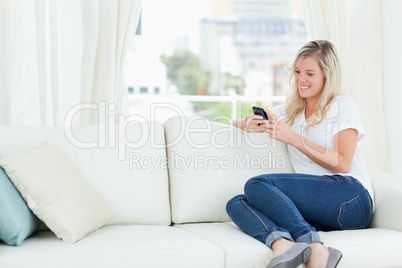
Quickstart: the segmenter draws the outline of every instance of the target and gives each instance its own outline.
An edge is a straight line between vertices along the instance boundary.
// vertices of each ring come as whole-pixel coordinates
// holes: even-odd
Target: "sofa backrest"
[[[83,174],[90,184],[97,190],[110,206],[114,214],[114,220],[109,224],[156,224],[169,225],[171,221],[169,198],[167,164],[163,125],[153,122],[144,122],[126,125],[110,126],[92,126],[68,128],[60,127],[22,127],[0,126],[0,157],[29,151],[45,141],[52,143],[66,153],[70,159]]]
[[[268,173],[277,173],[294,172],[288,155],[286,145],[280,142],[270,139],[267,134],[247,133],[234,127],[207,120],[202,117],[185,118],[181,117],[174,117],[164,122],[167,151],[169,162],[169,173],[172,223],[230,221],[225,209],[227,201],[236,195],[242,193],[245,182],[250,178],[256,175]]]

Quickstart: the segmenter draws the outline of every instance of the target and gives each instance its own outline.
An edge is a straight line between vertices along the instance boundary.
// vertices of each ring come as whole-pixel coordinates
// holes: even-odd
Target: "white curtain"
[[[128,98],[123,73],[125,55],[134,36],[140,13],[141,0],[120,0],[116,1],[104,0],[1,0],[0,4],[0,124],[23,125],[64,125],[69,114],[75,124],[84,125],[101,123],[100,119],[104,118],[102,107],[106,107],[106,111],[115,116],[128,114]]]
[[[363,143],[363,153],[369,170],[383,171],[395,174],[401,174],[399,160],[399,156],[402,150],[402,140],[399,135],[402,131],[402,89],[400,77],[400,65],[402,61],[401,45],[402,41],[402,32],[401,28],[402,22],[402,1],[398,0],[376,1],[358,0],[299,0],[300,7],[304,17],[310,39],[325,39],[331,41],[337,48],[342,66],[343,92],[353,97],[359,107],[367,134],[367,138]]]

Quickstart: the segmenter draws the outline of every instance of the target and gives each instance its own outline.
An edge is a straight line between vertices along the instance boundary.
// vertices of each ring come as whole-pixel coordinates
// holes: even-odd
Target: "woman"
[[[340,94],[341,75],[338,58],[334,47],[330,42],[319,40],[307,43],[298,52],[295,59],[288,69],[290,73],[291,88],[285,105],[273,108],[272,110],[264,109],[268,115],[269,120],[264,120],[258,115],[251,115],[244,120],[236,121],[234,125],[249,132],[266,132],[272,138],[287,144],[291,162],[296,173],[288,174],[267,174],[251,178],[245,185],[245,194],[236,196],[227,203],[227,213],[241,230],[264,243],[273,250],[273,258],[268,267],[296,267],[304,262],[307,267],[336,267],[343,255],[340,251],[323,245],[317,231],[366,228],[369,223],[373,209],[373,193],[368,174],[363,161],[360,149],[360,141],[365,135],[357,107],[351,98]]]

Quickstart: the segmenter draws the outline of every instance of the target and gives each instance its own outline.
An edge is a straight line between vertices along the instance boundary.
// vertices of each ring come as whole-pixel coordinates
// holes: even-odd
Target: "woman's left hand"
[[[269,137],[290,145],[295,141],[297,133],[292,130],[291,128],[278,118],[268,109],[264,109],[267,114],[269,118],[269,122],[268,129],[265,131],[268,133]]]

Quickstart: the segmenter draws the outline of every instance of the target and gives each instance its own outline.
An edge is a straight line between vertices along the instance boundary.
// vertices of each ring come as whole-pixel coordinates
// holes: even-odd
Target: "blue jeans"
[[[245,194],[236,196],[229,201],[226,208],[228,214],[236,225],[244,232],[272,248],[272,243],[279,239],[284,238],[292,241],[310,243],[321,242],[317,231],[356,229],[367,227],[371,218],[372,210],[372,201],[367,191],[356,178],[340,175],[322,176],[292,173],[267,174],[254,177],[247,181],[244,190]]]

